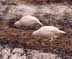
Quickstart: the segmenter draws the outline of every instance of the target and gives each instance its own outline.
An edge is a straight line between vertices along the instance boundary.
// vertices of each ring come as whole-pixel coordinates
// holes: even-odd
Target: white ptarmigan
[[[48,40],[49,38],[51,43],[53,41],[60,35],[63,34],[67,33],[63,31],[58,29],[57,27],[51,26],[44,26],[39,29],[33,32],[32,35],[34,38],[38,37],[43,38]]]
[[[43,24],[39,21],[40,20],[35,17],[30,15],[25,15],[27,16],[24,16],[19,20],[15,22],[15,26],[17,27],[21,27],[25,26],[26,27],[30,27],[34,26],[35,28],[34,24],[37,25],[38,25],[38,24],[42,26]]]

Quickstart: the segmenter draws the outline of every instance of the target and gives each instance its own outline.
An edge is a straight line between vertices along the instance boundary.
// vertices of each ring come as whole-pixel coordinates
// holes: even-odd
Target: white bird
[[[60,34],[65,34],[66,32],[63,31],[58,29],[57,27],[54,27],[54,26],[43,26],[43,27],[41,27],[41,28],[33,32],[32,34],[33,37],[36,38],[36,37],[43,38],[49,40],[51,42],[54,41]],[[49,40],[50,39],[50,40]]]
[[[24,16],[19,20],[15,22],[15,26],[18,27],[25,27],[23,26],[28,27],[35,27],[34,24],[36,25],[40,24],[39,25],[43,26],[43,24],[39,21],[40,20],[36,18],[36,17],[28,15],[27,15],[25,16]]]

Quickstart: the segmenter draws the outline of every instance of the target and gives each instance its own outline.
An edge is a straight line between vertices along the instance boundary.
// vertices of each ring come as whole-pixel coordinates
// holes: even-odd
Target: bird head
[[[14,25],[15,27],[19,27],[20,26],[20,22],[18,21],[16,21]]]
[[[34,31],[32,34],[33,37],[37,37],[38,35],[37,31]]]

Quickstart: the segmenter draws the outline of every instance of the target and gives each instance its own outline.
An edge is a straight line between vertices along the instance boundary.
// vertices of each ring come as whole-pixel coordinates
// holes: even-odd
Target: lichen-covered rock
[[[12,52],[13,53],[18,53],[23,54],[24,53],[24,49],[22,48],[14,48]]]
[[[28,49],[27,48],[25,49],[25,48],[21,47],[20,48],[19,47],[12,47],[12,46],[9,46],[9,44],[0,44],[3,48],[2,50],[0,50],[0,59],[66,59],[67,57],[68,59],[72,59],[72,51],[69,50],[65,50],[61,48],[55,48],[55,50],[52,50],[52,52],[51,51],[48,52],[48,51],[47,52],[44,52],[43,50],[41,51],[40,50],[35,50],[35,49]],[[20,50],[22,49],[23,51]],[[14,51],[16,51],[15,53]],[[15,50],[15,49],[17,49]],[[24,53],[24,52],[26,52]]]
[[[7,11],[8,5],[0,5],[0,16],[6,15],[5,14]]]
[[[19,4],[15,6],[13,6],[10,8],[8,13],[15,15],[23,15],[21,16],[26,15],[32,15],[37,11],[37,7],[30,4],[30,5]]]
[[[4,48],[6,49],[2,49],[0,53],[1,56],[2,54],[2,59],[9,59],[7,58],[11,55],[10,54],[11,49],[9,48]]]

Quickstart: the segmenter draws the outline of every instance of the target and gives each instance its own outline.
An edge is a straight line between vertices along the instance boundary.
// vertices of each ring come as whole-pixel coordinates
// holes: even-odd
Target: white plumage
[[[54,41],[54,39],[55,39],[61,34],[65,34],[65,32],[61,30],[60,31],[57,27],[51,26],[44,26],[39,29],[33,32],[32,35],[34,37],[39,37],[47,39],[50,39],[50,42]]]
[[[38,18],[37,20],[37,18],[33,16],[27,15],[28,16],[24,16],[19,20],[15,22],[15,26],[18,27],[22,27],[20,26],[24,27],[22,26],[29,26],[27,27],[31,26],[34,26],[34,24],[38,24],[42,26],[43,25],[39,20]]]

